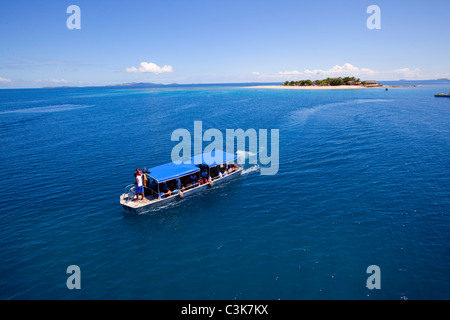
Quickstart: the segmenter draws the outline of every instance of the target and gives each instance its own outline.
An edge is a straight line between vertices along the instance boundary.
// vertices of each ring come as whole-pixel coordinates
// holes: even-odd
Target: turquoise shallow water
[[[241,86],[149,89],[88,88],[0,90],[0,182],[2,196],[0,200],[0,298],[7,299],[450,299],[449,255],[450,155],[450,100],[432,96],[446,89],[429,85],[418,88],[322,91],[247,89]],[[169,140],[174,129],[185,128],[193,133],[194,121],[203,121],[203,129],[280,129],[280,169],[275,176],[262,176],[255,166],[246,165],[247,171],[241,178],[153,213],[139,216],[126,216],[119,204],[119,196],[127,184],[132,183],[134,168],[167,163],[175,143]],[[81,270],[81,290],[68,291],[66,267],[77,264]],[[368,265],[379,265],[381,272],[381,290],[366,289]]]

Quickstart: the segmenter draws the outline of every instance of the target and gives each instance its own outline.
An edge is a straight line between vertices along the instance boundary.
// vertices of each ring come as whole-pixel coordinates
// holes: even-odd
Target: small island
[[[358,78],[352,77],[346,77],[342,78],[340,77],[338,78],[328,78],[321,80],[317,80],[313,81],[309,80],[289,81],[284,82],[283,86],[289,86],[312,87],[335,87],[344,86],[365,87],[382,87],[382,84],[376,83],[378,82],[373,80],[367,81],[362,81]]]
[[[361,89],[372,88],[391,87],[389,86],[385,86],[378,82],[374,80],[370,80],[362,81],[358,78],[354,77],[339,77],[337,78],[328,78],[321,80],[316,80],[314,81],[310,80],[288,81],[284,82],[282,85],[269,85],[253,86],[248,88],[273,89],[337,89]]]

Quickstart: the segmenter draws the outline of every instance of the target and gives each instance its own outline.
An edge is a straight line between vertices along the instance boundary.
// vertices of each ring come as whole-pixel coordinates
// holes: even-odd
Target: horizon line
[[[131,87],[134,85],[144,85],[167,86],[188,86],[193,85],[197,86],[206,85],[218,85],[245,84],[271,84],[278,83],[282,84],[289,80],[284,81],[260,82],[253,81],[239,82],[213,82],[183,83],[167,83],[141,82],[132,82],[113,84],[85,85],[87,86],[72,85],[33,87],[20,87],[0,88],[0,90],[6,90],[29,89],[41,89],[76,88],[92,88],[115,87]],[[389,82],[410,81],[450,81],[450,78],[434,78],[432,79],[414,79],[382,80],[362,80],[365,81]]]

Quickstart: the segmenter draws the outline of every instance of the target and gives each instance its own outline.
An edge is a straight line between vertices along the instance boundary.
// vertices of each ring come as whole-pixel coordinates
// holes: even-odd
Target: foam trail
[[[289,115],[290,119],[290,123],[289,127],[300,126],[304,126],[311,116],[315,114],[316,112],[326,110],[327,108],[340,107],[350,105],[354,105],[367,103],[380,102],[390,102],[395,100],[389,99],[356,99],[340,102],[334,102],[315,106],[311,108],[302,108],[294,111]]]
[[[260,166],[258,165],[254,165],[250,167],[246,169],[245,168],[242,172],[242,175],[251,173],[256,172],[258,172],[260,170]]]

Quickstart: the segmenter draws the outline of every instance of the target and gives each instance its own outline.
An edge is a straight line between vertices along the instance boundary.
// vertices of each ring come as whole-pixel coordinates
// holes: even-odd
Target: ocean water
[[[450,299],[450,216],[450,99],[433,97],[437,93],[450,90],[450,81],[422,87],[360,90],[274,90],[217,86],[185,88],[75,88],[0,90],[0,262],[0,299],[446,299]],[[246,172],[239,178],[148,214],[130,216],[119,206],[119,197],[126,185],[132,183],[135,167],[150,167],[169,162],[172,148],[171,133],[179,127],[193,132],[194,121],[203,121],[203,129],[216,128],[225,133],[226,129],[279,129],[280,165],[277,175],[261,175],[258,166],[246,164]],[[81,271],[81,290],[69,290],[66,285],[69,265],[78,265]],[[381,289],[369,290],[366,286],[369,265],[379,265]]]

